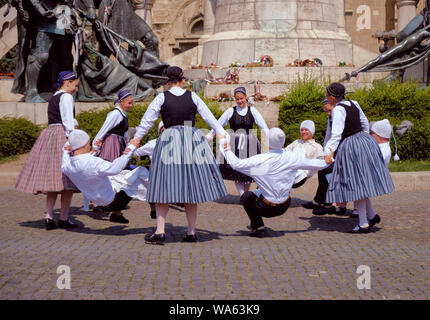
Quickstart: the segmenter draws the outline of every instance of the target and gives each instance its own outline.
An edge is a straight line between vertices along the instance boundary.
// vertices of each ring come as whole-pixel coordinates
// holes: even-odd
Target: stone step
[[[48,103],[36,103],[14,102],[0,102],[0,118],[5,117],[10,117],[17,118],[22,117],[36,124],[45,125],[48,123],[48,118],[47,111]],[[83,111],[102,109],[112,104],[108,102],[100,102],[90,103],[76,102],[75,105],[76,115]]]
[[[300,79],[309,78],[313,78],[317,79],[321,82],[330,81],[337,81],[343,77],[346,73],[350,73],[356,68],[344,67],[256,67],[252,68],[242,68],[239,73],[239,83],[246,83],[250,81],[262,81],[268,83],[278,82],[293,83]],[[372,72],[368,73],[363,73],[359,75],[359,83],[371,83],[375,80],[381,79],[388,75],[388,73],[378,72]],[[205,69],[190,69],[183,72],[188,78],[196,80],[199,79],[206,79],[207,75]],[[223,78],[231,68],[212,68],[211,71],[212,75],[216,78]],[[344,83],[345,84],[355,84],[357,79],[353,79]]]
[[[227,93],[231,96],[233,96],[234,89],[239,86],[239,85],[235,84],[229,84],[231,85],[223,84],[209,84],[205,87],[204,94],[207,97],[213,97],[218,96],[222,93]],[[261,90],[261,94],[268,97],[269,99],[275,97],[286,94],[288,90],[287,84],[261,84],[260,86]],[[247,91],[248,95],[252,95],[256,92],[254,92],[254,84],[239,84],[245,87]]]

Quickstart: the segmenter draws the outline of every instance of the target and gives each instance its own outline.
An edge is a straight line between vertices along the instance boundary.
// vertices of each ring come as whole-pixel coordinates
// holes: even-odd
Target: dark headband
[[[327,94],[334,97],[339,98],[345,96],[345,87],[341,84],[337,82],[330,84],[326,89]]]
[[[132,93],[130,91],[126,90],[122,91],[120,91],[118,95],[118,99],[113,103],[116,104],[120,101],[130,96],[132,96]]]

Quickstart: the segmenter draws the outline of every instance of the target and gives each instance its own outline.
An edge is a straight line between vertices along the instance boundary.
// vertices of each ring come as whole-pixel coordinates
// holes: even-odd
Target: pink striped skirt
[[[52,125],[42,131],[31,151],[22,168],[15,184],[15,188],[20,191],[34,194],[50,192],[61,192],[64,190],[71,190],[79,192],[77,188],[68,177],[63,174],[61,169],[62,161],[62,148],[66,141],[66,136],[65,131],[62,125]]]
[[[101,147],[99,157],[105,160],[112,162],[117,158],[121,156],[124,151],[126,146],[124,137],[116,135],[117,134],[110,134],[104,138],[103,143]]]

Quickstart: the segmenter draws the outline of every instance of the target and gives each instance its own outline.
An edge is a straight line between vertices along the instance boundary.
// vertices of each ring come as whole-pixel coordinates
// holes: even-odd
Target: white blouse
[[[74,99],[72,95],[68,93],[63,90],[58,90],[58,91],[54,93],[54,96],[62,92],[66,93],[62,95],[60,99],[59,105],[59,109],[62,121],[62,123],[64,127],[66,132],[66,136],[70,136],[69,135],[75,128],[75,121],[73,113],[74,107]]]
[[[158,118],[160,114],[161,107],[164,102],[164,93],[159,93],[156,97],[151,103],[148,108],[143,117],[139,125],[136,129],[136,133],[134,138],[142,138],[148,131],[153,125],[153,124]],[[197,105],[197,111],[206,123],[219,134],[227,133],[220,125],[209,109],[199,96],[193,92],[191,94],[193,102]],[[168,91],[176,96],[181,96],[187,91],[179,87],[173,87]]]
[[[336,151],[340,142],[345,125],[346,111],[344,107],[337,105],[340,103],[350,105],[350,102],[346,100],[343,100],[337,103],[333,109],[331,115],[333,120],[332,125],[331,132],[327,135],[327,131],[326,134],[324,149],[324,154],[329,156],[330,152],[329,148],[334,152]],[[351,100],[354,104],[359,110],[359,114],[362,131],[369,133],[369,123],[367,118],[364,114],[362,110],[357,101]]]
[[[230,108],[225,111],[218,120],[219,124],[223,127],[225,127],[226,126],[233,115],[235,109],[237,112],[240,116],[244,116],[247,114],[249,106],[244,107],[246,108],[241,108],[237,106]],[[264,119],[256,108],[252,107],[254,108],[251,108],[251,114],[253,115],[255,122],[260,129],[264,131],[267,135],[269,130],[269,129]],[[214,133],[213,129],[211,133]]]
[[[117,106],[110,112],[108,114],[101,128],[97,134],[93,141],[93,146],[94,150],[99,148],[95,145],[96,140],[103,139],[106,134],[113,128],[120,123],[123,119],[125,116],[127,119],[127,113],[119,107]],[[127,131],[124,136],[126,142],[130,141],[129,140],[129,136]]]

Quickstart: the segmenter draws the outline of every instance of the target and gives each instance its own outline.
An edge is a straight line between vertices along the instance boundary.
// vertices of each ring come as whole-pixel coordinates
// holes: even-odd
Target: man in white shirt
[[[296,140],[287,146],[284,150],[294,152],[308,159],[324,159],[324,154],[322,146],[316,142],[313,138],[315,131],[315,123],[311,120],[306,120],[301,123],[300,127],[300,131],[301,139]],[[313,176],[315,170],[298,170],[293,186],[293,188],[297,188],[304,184],[307,179]]]
[[[260,154],[244,159],[239,159],[230,149],[229,143],[223,138],[220,142],[222,151],[227,161],[233,169],[252,177],[257,184],[258,189],[251,192],[245,192],[241,197],[241,201],[251,221],[251,231],[250,236],[260,238],[265,236],[263,217],[269,218],[282,215],[288,208],[290,204],[290,190],[294,182],[294,179],[299,169],[310,170],[319,170],[328,167],[324,160],[316,159],[307,159],[298,155],[293,152],[286,152],[282,149],[285,142],[285,134],[280,128],[273,128],[269,130],[269,153]]]
[[[111,162],[95,157],[91,152],[90,138],[86,132],[76,129],[69,135],[68,141],[63,148],[62,170],[78,188],[86,198],[102,208],[106,212],[112,211],[110,218],[110,222],[128,223],[129,221],[121,214],[121,210],[125,208],[132,198],[123,190],[116,193],[108,177],[116,175],[121,173],[128,163],[139,142],[132,140],[125,150],[122,156]],[[73,152],[73,157],[69,152]]]
[[[379,146],[383,156],[384,161],[387,167],[389,165],[391,157],[390,139],[392,132],[392,128],[390,123],[388,119],[384,119],[374,123],[371,129],[371,134],[377,142]]]

